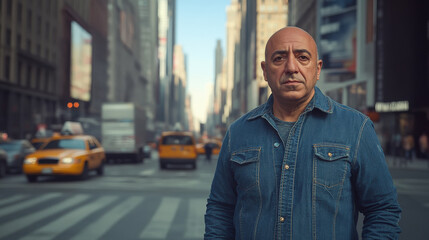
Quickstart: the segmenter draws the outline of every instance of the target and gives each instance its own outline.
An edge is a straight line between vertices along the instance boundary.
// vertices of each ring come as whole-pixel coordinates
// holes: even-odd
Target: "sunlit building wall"
[[[239,45],[238,43],[235,48],[234,65],[234,82],[232,94],[232,109],[230,113],[230,121],[237,119],[245,113],[257,106],[257,96],[256,65],[256,1],[244,0],[239,0],[238,2],[240,11],[239,15],[241,19],[240,22]]]
[[[234,120],[230,116],[232,112],[238,112],[239,106],[238,100],[237,96],[233,95],[233,90],[235,83],[235,79],[236,71],[239,71],[236,67],[236,50],[239,44],[241,23],[241,5],[238,0],[231,0],[231,4],[226,9],[227,14],[226,25],[226,69],[225,67],[226,75],[226,102],[224,106],[224,113],[222,118],[228,125]]]
[[[159,83],[157,105],[156,130],[158,135],[162,131],[171,129],[174,123],[170,123],[170,95],[169,93],[172,80],[173,58],[173,47],[175,43],[175,0],[158,0],[158,8],[159,26],[158,30],[159,38],[159,48],[158,52],[159,62]]]
[[[171,82],[170,95],[170,110],[171,116],[170,122],[174,125],[180,124],[184,130],[189,130],[186,128],[188,126],[187,117],[185,113],[186,89],[187,83],[186,62],[184,53],[181,45],[174,45],[173,72],[173,81]]]
[[[141,46],[142,68],[141,70],[145,85],[144,94],[144,105],[146,116],[146,137],[152,141],[155,140],[156,129],[155,126],[157,106],[159,76],[158,45],[158,0],[139,0],[138,2],[140,14],[140,24]]]
[[[257,29],[256,42],[256,67],[255,65],[257,82],[258,86],[257,91],[258,101],[258,105],[265,103],[269,96],[271,92],[269,88],[267,83],[264,78],[262,69],[260,67],[260,62],[265,60],[265,47],[267,42],[271,35],[281,28],[287,26],[288,8],[288,0],[257,0],[257,24],[256,31]]]

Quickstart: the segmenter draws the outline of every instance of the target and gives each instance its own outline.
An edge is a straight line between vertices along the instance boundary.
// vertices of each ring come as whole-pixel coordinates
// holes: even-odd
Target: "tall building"
[[[369,115],[375,124],[376,130],[386,153],[390,155],[390,142],[394,134],[406,135],[411,134],[416,142],[419,135],[424,132],[428,132],[429,120],[429,72],[427,67],[429,63],[428,28],[429,5],[427,1],[413,1],[405,3],[401,1],[372,0],[358,1],[354,0],[344,1],[306,1],[290,0],[290,24],[302,27],[315,37],[319,47],[319,56],[323,61],[322,74],[318,84],[322,91],[334,99],[361,111]],[[407,50],[397,51],[405,46]],[[414,62],[410,59],[419,59]]]
[[[224,107],[224,113],[222,117],[222,121],[227,123],[228,126],[233,121],[232,112],[238,112],[239,104],[235,99],[233,102],[233,89],[235,85],[235,80],[238,80],[235,76],[238,72],[236,61],[238,60],[236,57],[236,49],[238,49],[240,37],[241,19],[241,5],[238,0],[231,0],[231,4],[227,7],[226,11],[227,15],[226,24],[226,66],[225,71],[226,77],[226,101]]]
[[[374,92],[375,98],[375,110],[379,115],[379,134],[383,135],[385,139],[393,139],[393,134],[398,133],[403,136],[410,134],[414,137],[416,145],[416,156],[420,158],[418,139],[423,132],[429,133],[429,17],[429,2],[414,0],[404,2],[397,0],[388,1],[384,0],[368,1],[374,2],[376,21],[375,35],[376,39],[375,49],[376,57],[374,62],[376,83]],[[385,146],[386,152],[391,153],[387,140]]]
[[[144,101],[143,105],[146,113],[146,131],[147,139],[152,141],[155,140],[156,129],[155,125],[156,119],[157,103],[158,94],[157,94],[159,79],[158,42],[158,0],[139,0],[138,3],[139,8],[140,24],[141,53],[141,59],[142,65],[141,72],[145,84],[144,93]]]
[[[259,66],[261,61],[265,61],[265,47],[267,42],[271,35],[281,28],[287,26],[288,8],[288,0],[257,0],[257,24],[256,31],[257,29],[256,42],[256,67],[257,91],[258,106],[267,100],[271,93],[267,83],[264,78],[263,72]]]
[[[173,72],[173,80],[170,85],[170,93],[169,97],[170,103],[170,122],[174,125],[178,125],[182,126],[182,129],[187,130],[189,129],[189,125],[185,110],[186,104],[186,88],[187,84],[186,61],[185,55],[181,45],[174,45]]]
[[[40,126],[51,128],[62,123],[66,120],[72,120],[96,114],[101,94],[93,89],[103,91],[105,87],[106,72],[107,66],[106,62],[107,4],[107,0],[80,0],[38,1],[11,0],[0,2],[0,30],[1,34],[0,63],[0,131],[7,132],[12,138],[21,138],[32,135]],[[70,101],[81,103],[77,109],[68,109],[66,103]]]
[[[227,37],[227,66],[233,61],[233,69],[228,68],[226,72],[227,84],[227,89],[232,89],[230,109],[228,124],[242,115],[266,101],[270,93],[268,86],[264,79],[262,70],[260,65],[261,61],[265,59],[265,46],[268,39],[275,31],[287,25],[288,7],[288,0],[260,0],[256,1],[242,0],[232,1],[228,8]],[[231,76],[233,76],[233,84],[232,88],[228,87],[231,82]],[[227,93],[226,102],[229,103],[229,93]],[[238,15],[241,19],[236,19]]]
[[[173,67],[173,52],[175,41],[175,0],[158,0],[158,8],[159,26],[158,30],[159,38],[159,50],[158,54],[159,60],[159,77],[157,107],[157,117],[156,130],[158,135],[162,131],[172,129],[175,123],[171,123],[170,110],[170,86],[173,80],[173,75],[172,71]]]

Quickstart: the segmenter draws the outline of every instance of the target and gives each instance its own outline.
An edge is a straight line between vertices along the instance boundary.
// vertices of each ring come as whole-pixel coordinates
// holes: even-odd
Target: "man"
[[[225,137],[218,161],[205,216],[206,228],[205,239],[359,239],[356,227],[359,211],[365,216],[362,234],[362,239],[397,239],[400,229],[398,225],[401,210],[397,201],[397,195],[372,123],[366,116],[323,95],[315,85],[320,76],[322,61],[318,60],[316,43],[310,35],[301,29],[294,27],[286,27],[275,33],[268,41],[265,52],[265,60],[261,64],[265,79],[273,92],[267,102],[243,116],[231,125]]]

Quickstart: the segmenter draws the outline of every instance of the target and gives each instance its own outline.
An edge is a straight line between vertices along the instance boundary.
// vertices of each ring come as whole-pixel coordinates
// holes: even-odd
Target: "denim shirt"
[[[356,228],[359,211],[365,216],[362,234],[362,239],[397,239],[400,232],[399,223],[401,210],[397,200],[397,194],[372,122],[368,117],[353,109],[338,103],[323,94],[315,86],[315,95],[290,131],[288,141],[283,143],[270,113],[273,103],[272,95],[267,102],[236,120],[229,128],[225,136],[219,157],[216,170],[207,204],[205,219],[206,227],[205,239],[234,239],[238,240],[267,239],[359,239]]]

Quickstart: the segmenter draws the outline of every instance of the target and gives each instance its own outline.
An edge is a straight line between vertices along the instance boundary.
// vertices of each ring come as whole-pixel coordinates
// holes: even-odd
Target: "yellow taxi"
[[[212,154],[214,155],[218,155],[220,151],[222,144],[222,142],[218,140],[214,139],[212,139],[205,141],[206,142],[196,144],[197,149],[197,153],[201,155],[205,154],[205,148],[207,144],[212,148]]]
[[[27,156],[24,162],[23,169],[29,182],[36,182],[38,177],[43,175],[47,176],[60,175],[69,175],[78,176],[83,179],[87,178],[89,171],[94,170],[96,171],[98,175],[103,175],[104,165],[106,159],[104,150],[103,148],[95,137],[88,135],[75,135],[73,136],[58,136],[50,138],[48,142],[35,152]]]
[[[171,131],[167,132],[162,132],[159,142],[158,149],[160,168],[163,169],[167,167],[167,164],[190,164],[194,170],[196,168],[197,154],[196,145],[195,140],[191,132],[179,131]]]

